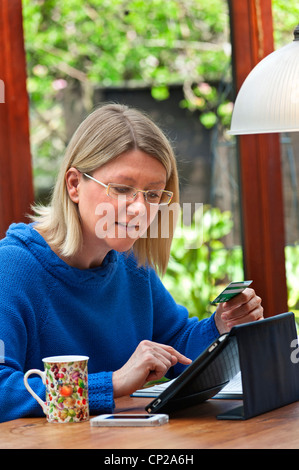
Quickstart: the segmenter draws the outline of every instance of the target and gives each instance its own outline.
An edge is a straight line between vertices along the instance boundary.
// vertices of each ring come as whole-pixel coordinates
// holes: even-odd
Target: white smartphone
[[[93,426],[158,426],[167,423],[169,420],[169,416],[165,414],[103,414],[90,419],[90,425]]]

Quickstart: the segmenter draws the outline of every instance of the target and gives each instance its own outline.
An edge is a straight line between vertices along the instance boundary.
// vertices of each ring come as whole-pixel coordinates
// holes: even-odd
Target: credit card
[[[240,293],[250,285],[253,281],[249,280],[251,281],[247,281],[231,282],[211,303],[212,305],[216,305],[218,303],[226,302],[230,300],[232,298]]]

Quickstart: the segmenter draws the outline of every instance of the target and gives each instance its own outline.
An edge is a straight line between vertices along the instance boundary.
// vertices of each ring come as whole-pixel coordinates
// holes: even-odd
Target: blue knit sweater
[[[55,355],[88,355],[90,413],[112,412],[114,407],[112,380],[112,372],[120,368],[130,357],[141,340],[145,339],[171,345],[193,360],[218,334],[213,317],[202,321],[188,317],[188,313],[184,307],[177,305],[152,269],[138,268],[134,258],[114,251],[109,252],[101,266],[93,269],[81,270],[69,266],[56,255],[31,224],[12,224],[0,245],[0,338],[5,349],[5,356],[0,365],[0,420],[5,421],[26,416],[43,416],[42,409],[24,387],[23,378],[25,372],[32,368],[43,369],[42,358]],[[28,382],[41,398],[45,400],[45,389],[40,378],[31,375]],[[175,376],[183,370],[183,365],[176,365],[170,372],[170,376]]]

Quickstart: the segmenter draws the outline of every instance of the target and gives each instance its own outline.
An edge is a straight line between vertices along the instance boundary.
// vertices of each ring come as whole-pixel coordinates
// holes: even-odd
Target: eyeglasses
[[[173,192],[165,190],[159,190],[154,189],[150,190],[139,190],[130,186],[122,184],[112,183],[105,184],[99,181],[86,173],[83,173],[83,175],[101,185],[106,188],[106,194],[110,197],[116,199],[120,199],[125,196],[129,200],[134,200],[139,192],[143,193],[145,199],[148,204],[153,205],[168,205],[171,201],[173,197]]]

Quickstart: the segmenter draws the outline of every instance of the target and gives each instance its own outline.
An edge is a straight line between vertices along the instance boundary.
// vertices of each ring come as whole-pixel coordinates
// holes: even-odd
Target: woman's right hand
[[[114,394],[114,398],[130,394],[144,386],[147,382],[161,379],[167,372],[170,368],[179,362],[185,365],[189,365],[192,361],[180,353],[170,346],[146,340],[140,342],[136,349],[130,358],[121,369],[113,372],[112,378]]]

